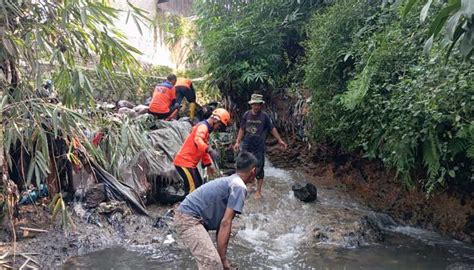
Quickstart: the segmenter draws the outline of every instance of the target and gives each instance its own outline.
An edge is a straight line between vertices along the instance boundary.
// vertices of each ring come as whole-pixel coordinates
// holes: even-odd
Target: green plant
[[[10,149],[15,148],[30,156],[32,161],[28,167],[22,166],[27,185],[35,182],[38,186],[48,174],[58,174],[57,169],[54,163],[55,158],[52,140],[61,139],[68,143],[75,139],[85,142],[89,140],[84,131],[92,131],[99,128],[102,117],[94,113],[95,107],[94,95],[99,95],[101,89],[94,89],[88,73],[83,66],[94,66],[96,78],[111,83],[121,74],[126,74],[132,83],[136,81],[142,71],[132,53],[141,53],[126,43],[125,38],[119,30],[113,27],[113,21],[120,11],[110,7],[104,2],[86,1],[5,1],[1,3],[0,26],[3,44],[0,48],[0,60],[3,64],[1,112],[4,135],[2,142],[5,153],[9,153]],[[121,130],[121,138],[127,140],[121,149],[112,148],[111,151],[118,150],[126,154],[142,150],[139,146],[147,147],[143,133],[138,137],[133,135],[134,129],[124,122],[127,128],[116,125],[116,129]],[[54,85],[63,104],[57,103],[53,97],[44,98],[37,95],[37,90],[42,88],[42,79],[52,74]],[[96,155],[102,166],[113,168],[117,166],[118,159],[108,160]],[[12,163],[11,155],[5,155],[10,167]],[[93,152],[93,146],[86,144],[88,151]],[[129,130],[132,135],[124,136]],[[46,62],[49,67],[45,68]]]
[[[399,178],[408,186],[418,186],[430,194],[447,188],[465,192],[472,189],[474,170],[471,149],[473,140],[472,133],[474,122],[474,102],[472,98],[474,89],[473,63],[462,61],[462,55],[455,48],[448,62],[443,63],[441,46],[434,46],[428,58],[424,52],[425,32],[416,22],[418,17],[409,14],[403,21],[398,17],[403,7],[370,5],[366,1],[348,0],[338,2],[315,15],[308,26],[309,38],[306,44],[308,53],[305,66],[306,82],[312,91],[313,103],[311,114],[313,137],[318,141],[340,146],[344,151],[359,151],[369,158],[379,158],[388,167],[395,168]],[[350,25],[338,18],[349,18]]]
[[[433,42],[441,33],[444,28],[445,35],[445,40],[450,40],[447,44],[447,58],[450,56],[453,49],[456,44],[459,43],[459,50],[462,56],[466,59],[470,59],[474,50],[474,2],[470,0],[450,0],[443,3],[443,7],[435,12],[435,17],[430,25],[428,34],[429,38],[426,40],[425,47],[425,51],[430,50],[433,44]],[[429,9],[433,4],[433,0],[426,0],[424,5],[420,12],[420,19],[421,23],[424,23],[428,16]],[[408,0],[403,11],[404,17],[408,14],[418,1],[419,0]]]
[[[302,28],[306,18],[320,5],[319,1],[284,1],[280,0],[264,1],[226,1],[195,1],[195,6],[198,17],[197,21],[198,39],[202,47],[202,51],[199,56],[209,77],[209,83],[219,88],[223,94],[231,97],[235,101],[244,103],[254,91],[270,91],[278,86],[279,82],[293,66],[303,50],[299,43],[303,39],[305,34]],[[292,78],[296,81],[301,78]]]

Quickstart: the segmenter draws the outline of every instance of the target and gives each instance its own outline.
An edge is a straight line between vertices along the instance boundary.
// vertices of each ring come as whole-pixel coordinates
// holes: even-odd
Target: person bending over
[[[230,122],[230,114],[225,109],[217,108],[208,119],[198,123],[194,126],[191,132],[186,139],[184,143],[176,155],[173,163],[184,182],[185,196],[200,186],[203,182],[197,167],[198,163],[202,160],[202,165],[207,168],[207,173],[212,176],[216,173],[212,165],[211,155],[215,155],[215,151],[210,148],[208,144],[210,134],[213,130],[217,130],[222,126],[220,125],[228,126]]]
[[[182,242],[186,248],[190,250],[198,265],[198,269],[230,269],[230,262],[227,257],[227,249],[230,237],[233,220],[236,214],[242,213],[247,192],[246,184],[252,183],[255,180],[257,159],[250,153],[246,152],[241,152],[236,159],[236,173],[230,176],[216,179],[203,185],[187,196],[176,210],[174,216],[174,225],[178,237]],[[217,248],[214,245],[208,232],[210,230],[216,230]]]

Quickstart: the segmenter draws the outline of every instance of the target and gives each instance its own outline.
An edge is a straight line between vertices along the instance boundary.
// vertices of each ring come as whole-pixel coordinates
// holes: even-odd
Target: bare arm
[[[236,144],[237,142],[239,145],[242,140],[244,136],[244,130],[243,128],[239,128],[238,134],[236,140]]]
[[[244,136],[244,130],[243,128],[239,128],[238,134],[237,135],[236,142],[234,146],[234,151],[238,151],[240,146],[240,144]]]
[[[271,129],[271,134],[277,139],[278,143],[283,149],[284,150],[286,150],[287,146],[287,144],[282,140],[280,135],[275,127],[273,127],[272,131]]]
[[[235,211],[231,208],[226,208],[224,215],[224,216],[221,221],[220,226],[217,232],[217,250],[222,262],[224,266],[225,269],[227,264],[228,265],[229,265],[229,261],[227,260],[226,255],[228,244],[231,232],[232,224],[233,219],[235,215]]]

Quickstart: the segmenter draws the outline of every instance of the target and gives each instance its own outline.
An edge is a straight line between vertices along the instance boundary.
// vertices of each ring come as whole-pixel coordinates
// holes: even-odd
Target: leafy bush
[[[141,76],[133,80],[131,77],[126,74],[117,73],[113,79],[107,80],[101,79],[102,77],[98,75],[96,71],[90,70],[84,71],[84,73],[89,79],[94,90],[92,93],[96,100],[109,101],[116,101],[124,99],[135,102],[142,102],[149,97],[151,92],[156,84],[164,79],[168,74],[172,73],[172,69],[165,66],[154,66],[149,68],[142,70]]]
[[[388,166],[396,169],[400,177],[409,185],[415,184],[412,179],[420,179],[423,188],[429,193],[449,185],[453,188],[472,189],[474,180],[473,152],[474,148],[474,68],[471,62],[463,62],[458,51],[454,51],[448,63],[444,64],[443,53],[439,46],[435,46],[429,57],[423,53],[426,33],[418,27],[417,16],[412,14],[402,21],[398,15],[404,7],[389,6],[383,7],[360,0],[348,0],[337,2],[313,17],[308,26],[309,39],[305,44],[308,52],[305,66],[306,82],[312,91],[313,103],[311,116],[314,138],[321,142],[334,143],[349,151],[360,151],[370,158],[379,158]]]
[[[318,5],[318,1],[285,1],[281,0],[259,1],[210,1],[201,0],[194,2],[198,16],[197,25],[202,51],[199,55],[205,66],[206,73],[210,75],[210,84],[218,87],[224,95],[230,96],[237,102],[245,102],[253,91],[268,91],[277,86],[278,80],[287,74],[303,51],[299,43],[304,37],[303,25],[307,18]]]

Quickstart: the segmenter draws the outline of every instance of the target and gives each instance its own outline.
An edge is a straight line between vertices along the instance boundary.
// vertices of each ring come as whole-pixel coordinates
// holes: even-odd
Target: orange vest
[[[189,89],[191,88],[192,82],[190,79],[182,78],[177,78],[177,82],[176,80],[175,88],[177,86],[183,86]]]
[[[203,166],[207,166],[212,163],[211,158],[208,152],[208,145],[209,135],[212,130],[212,128],[207,121],[202,121],[194,126],[191,132],[188,136],[186,140],[177,154],[174,160],[174,165],[182,167],[191,168],[196,168],[201,158]]]
[[[175,90],[173,86],[167,83],[163,83],[156,86],[154,91],[153,94],[152,100],[149,106],[149,110],[154,113],[165,113],[169,112],[173,100],[176,99],[175,94]]]

